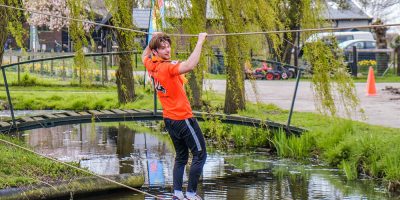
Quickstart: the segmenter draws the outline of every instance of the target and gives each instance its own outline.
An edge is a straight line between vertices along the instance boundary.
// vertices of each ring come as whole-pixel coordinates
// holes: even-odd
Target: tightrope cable
[[[7,144],[24,150],[37,155],[53,161],[64,165],[75,169],[88,174],[92,175],[101,179],[105,180],[123,187],[134,191],[140,193],[153,197],[157,199],[164,199],[164,198],[154,195],[138,189],[132,187],[118,182],[106,177],[102,176],[99,175],[89,171],[75,166],[70,164],[45,155],[40,154],[32,150],[27,148],[13,143],[3,139],[0,139],[0,141]]]
[[[214,34],[208,34],[207,37],[229,36],[240,35],[248,35],[271,34],[287,33],[308,32],[314,32],[335,31],[353,29],[371,28],[386,27],[391,27],[400,26],[400,23],[393,23],[391,24],[370,25],[354,26],[342,27],[312,28],[308,29],[288,30],[263,31],[255,32],[226,33]],[[91,21],[62,16],[46,13],[41,12],[29,9],[26,9],[8,5],[0,4],[0,7],[3,7],[18,10],[25,11],[37,14],[45,15],[53,17],[71,20],[100,26],[114,29],[118,29],[128,31],[144,34],[151,34],[151,33],[144,31],[121,27],[109,25],[104,24]],[[199,34],[186,34],[166,33],[171,36],[188,37],[197,37]]]

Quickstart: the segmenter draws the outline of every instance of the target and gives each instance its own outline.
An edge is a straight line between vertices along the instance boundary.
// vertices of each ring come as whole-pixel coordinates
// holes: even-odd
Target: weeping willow
[[[26,32],[23,28],[22,23],[26,19],[23,12],[18,10],[9,9],[9,8],[0,7],[0,43],[0,64],[1,66],[4,52],[4,48],[3,48],[9,34],[11,34],[15,39],[19,47],[23,47],[23,40],[26,36]],[[21,5],[21,1],[17,0],[0,0],[0,4],[13,6],[18,7],[22,6]]]
[[[244,65],[247,58],[248,61],[249,51],[249,40],[244,36],[226,36],[226,55],[225,57],[227,65],[225,66],[227,77],[225,100],[224,113],[231,114],[236,113],[240,110],[245,109],[245,98],[244,75]],[[250,3],[242,3],[240,4],[233,0],[222,0],[220,1],[213,1],[214,8],[220,16],[222,25],[224,31],[229,33],[238,32],[245,32],[249,24],[245,22],[251,19],[248,14]]]
[[[135,97],[134,82],[133,78],[132,57],[132,53],[125,53],[119,55],[120,65],[116,72],[117,83],[118,93],[118,98],[120,103],[125,103],[134,101]],[[112,16],[111,22],[116,26],[133,29],[134,27],[133,22],[133,18],[132,13],[133,5],[137,3],[136,1],[128,0],[107,0],[106,4]],[[116,28],[113,32],[116,37],[119,46],[119,50],[124,52],[128,52],[139,46],[135,41],[136,33],[129,31],[124,31]]]
[[[75,52],[74,63],[74,68],[75,72],[79,71],[79,76],[76,72],[74,75],[79,77],[79,82],[81,85],[84,81],[90,84],[91,81],[87,82],[90,78],[90,73],[88,73],[88,63],[85,58],[84,47],[89,44],[83,23],[71,19],[69,27],[69,33],[74,44],[73,48]],[[75,0],[67,0],[67,4],[70,10],[70,18],[83,19],[87,18],[87,13],[85,9],[85,5],[87,5],[87,1]]]

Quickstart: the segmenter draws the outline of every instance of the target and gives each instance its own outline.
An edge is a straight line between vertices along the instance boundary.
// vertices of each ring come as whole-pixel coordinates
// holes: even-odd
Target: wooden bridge
[[[156,94],[154,93],[154,110],[132,109],[93,110],[85,111],[68,111],[57,113],[37,115],[35,116],[24,117],[16,119],[14,115],[14,111],[6,75],[5,69],[14,66],[31,63],[56,60],[68,58],[72,58],[74,55],[66,55],[56,57],[36,59],[0,66],[2,73],[8,101],[10,108],[12,121],[0,121],[0,133],[4,133],[28,130],[39,128],[45,128],[68,124],[72,124],[96,122],[109,122],[130,121],[153,120],[162,120],[162,114],[161,110],[157,110],[157,103]],[[234,115],[215,114],[202,112],[194,112],[195,117],[199,120],[203,120],[217,118],[224,123],[235,124],[257,127],[266,128],[274,130],[283,130],[289,133],[300,134],[306,130],[291,126],[290,127],[291,118],[300,78],[301,73],[299,72],[305,69],[298,67],[276,62],[264,60],[259,60],[257,61],[273,62],[269,64],[281,65],[295,69],[297,72],[297,77],[295,89],[289,114],[287,124],[282,124],[270,121]],[[116,55],[130,53],[138,53],[136,52],[108,52],[104,53],[98,53],[86,54],[85,57]]]
[[[12,120],[4,122],[0,122],[0,132],[3,133],[28,130],[40,128],[47,128],[61,125],[96,122],[112,122],[133,121],[156,120],[163,120],[161,110],[154,111],[142,109],[112,109],[110,110],[102,110],[76,111],[67,111],[58,113],[44,114],[33,116],[27,116],[15,119],[15,124],[14,126]],[[266,121],[258,119],[234,115],[215,114],[203,112],[193,112],[196,118],[201,121],[217,118],[224,123],[241,125],[265,128],[273,130],[283,130],[289,133],[298,135],[306,130],[299,128],[278,123],[267,120]]]

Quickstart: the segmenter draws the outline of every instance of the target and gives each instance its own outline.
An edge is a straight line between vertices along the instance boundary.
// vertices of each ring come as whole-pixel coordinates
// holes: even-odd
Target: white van
[[[317,33],[310,36],[306,41],[306,43],[310,42],[314,42],[320,39],[324,40],[322,41],[328,41],[329,39],[327,38],[334,36],[336,39],[338,44],[350,40],[374,40],[373,34],[371,32],[363,31],[357,31],[353,32],[327,32]]]

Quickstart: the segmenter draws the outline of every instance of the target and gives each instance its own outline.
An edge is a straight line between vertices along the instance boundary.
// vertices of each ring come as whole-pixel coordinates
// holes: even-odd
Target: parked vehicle
[[[328,43],[331,37],[335,37],[338,44],[339,44],[346,41],[353,40],[374,40],[373,36],[371,32],[363,31],[356,31],[352,32],[327,32],[317,33],[310,36],[306,41],[306,43],[313,42],[314,42],[320,39]]]
[[[353,46],[355,46],[357,50],[363,50],[357,52],[358,56],[358,61],[365,60],[376,60],[376,52],[375,52],[371,49],[376,49],[376,41],[374,40],[363,40],[359,39],[357,40],[351,40],[343,42],[338,45],[341,50],[342,48],[345,57],[345,61],[352,61],[353,53],[352,54],[353,48]],[[371,50],[372,51],[369,51],[367,50]]]
[[[324,42],[329,45],[332,44],[331,38],[334,37],[336,40],[337,44],[340,44],[347,41],[354,40],[374,40],[373,36],[371,32],[361,31],[355,31],[353,32],[327,32],[317,33],[310,36],[305,42],[303,46],[309,43],[315,42],[319,40],[325,41]],[[302,57],[304,50],[302,46],[299,53],[299,57]]]
[[[250,69],[246,68],[245,75],[246,73],[246,79],[258,79],[275,80],[286,79],[295,77],[294,76],[294,72],[283,66],[279,65],[275,67],[275,68],[265,62],[262,62],[262,66],[258,68],[257,68],[253,71]]]

